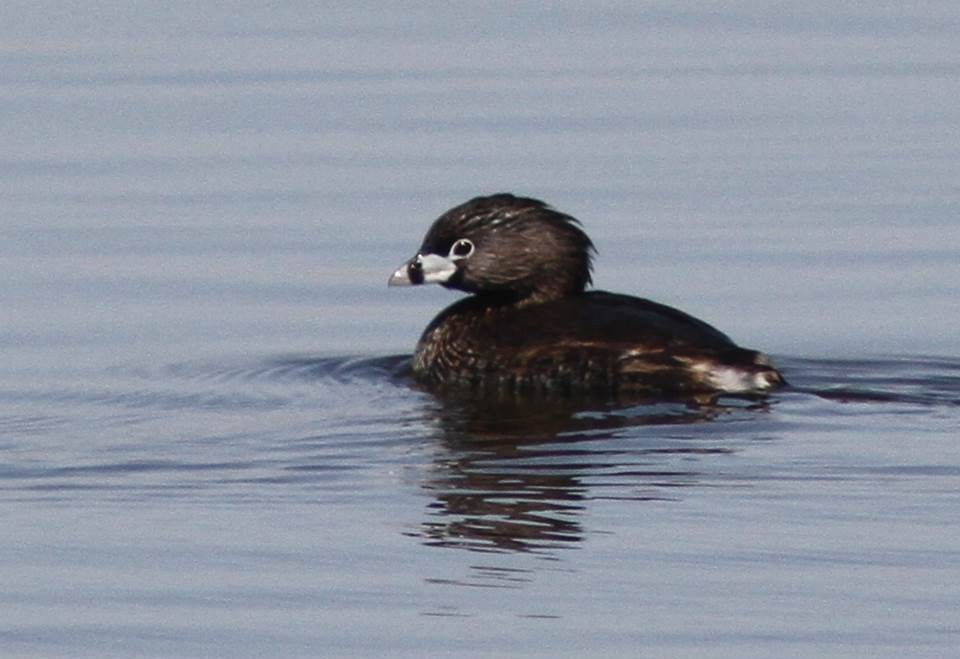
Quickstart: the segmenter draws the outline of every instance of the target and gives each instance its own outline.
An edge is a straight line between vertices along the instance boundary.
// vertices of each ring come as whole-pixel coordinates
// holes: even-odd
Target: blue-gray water
[[[471,5],[228,5],[8,3],[0,27],[0,497],[0,655],[7,657],[627,656],[716,657],[947,657],[960,645],[960,432],[960,11],[950,3],[851,9],[829,3],[712,5],[495,3]],[[402,369],[422,327],[456,296],[441,289],[387,290],[385,277],[414,250],[432,218],[472,195],[502,190],[537,196],[580,218],[598,246],[597,287],[652,297],[704,317],[745,345],[769,351],[795,387],[760,404],[730,399],[708,408],[588,402],[527,406],[436,398],[411,386]]]

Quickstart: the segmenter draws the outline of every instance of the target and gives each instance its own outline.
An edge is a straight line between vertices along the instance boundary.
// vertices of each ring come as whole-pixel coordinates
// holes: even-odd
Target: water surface
[[[950,7],[843,10],[824,3],[776,12],[759,3],[709,10],[612,3],[600,8],[524,4],[396,9],[285,4],[268,10],[108,4],[73,14],[52,2],[12,6],[0,28],[0,141],[0,512],[7,532],[0,544],[0,654],[19,657],[606,656],[949,656],[960,640],[960,544],[954,530],[960,495],[957,430],[960,414],[960,272],[957,12]],[[581,219],[598,247],[597,287],[651,297],[708,319],[743,344],[770,352],[793,386],[759,402],[725,397],[710,405],[626,400],[494,401],[431,395],[408,380],[407,361],[420,330],[455,295],[442,289],[387,290],[385,277],[414,250],[431,219],[472,195],[503,190],[538,196]]]

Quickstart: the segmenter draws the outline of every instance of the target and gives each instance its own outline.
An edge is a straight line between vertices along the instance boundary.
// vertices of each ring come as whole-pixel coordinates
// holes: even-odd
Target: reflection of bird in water
[[[586,488],[573,476],[560,473],[544,474],[519,473],[515,470],[496,473],[483,473],[483,469],[498,469],[498,464],[465,457],[448,464],[448,478],[424,483],[424,487],[432,491],[436,500],[429,505],[443,521],[425,521],[421,531],[427,545],[454,546],[481,551],[536,551],[580,541],[584,532],[575,516],[582,508],[581,504]]]
[[[434,460],[434,467],[421,486],[431,494],[430,517],[422,525],[419,535],[426,544],[480,551],[529,552],[550,555],[559,548],[570,547],[583,540],[582,514],[587,501],[611,496],[641,500],[673,499],[674,488],[695,486],[699,479],[697,471],[676,465],[678,458],[699,454],[731,452],[728,448],[656,433],[641,445],[619,446],[623,429],[653,425],[660,426],[704,423],[721,415],[745,409],[744,405],[700,405],[693,403],[640,403],[630,406],[555,399],[510,397],[506,399],[474,398],[467,396],[436,398],[433,416],[441,432],[441,447]]]

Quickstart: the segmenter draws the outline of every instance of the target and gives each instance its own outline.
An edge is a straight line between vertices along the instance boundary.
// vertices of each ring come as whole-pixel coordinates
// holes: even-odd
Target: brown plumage
[[[556,211],[538,200],[502,194],[476,198],[445,213],[431,226],[416,256],[399,268],[390,279],[391,286],[434,282],[474,294],[443,310],[425,329],[414,354],[413,369],[417,378],[430,385],[466,386],[526,391],[585,391],[634,392],[653,395],[682,395],[714,392],[761,393],[779,386],[784,381],[762,353],[737,347],[725,334],[684,312],[644,299],[598,291],[588,292],[593,245],[574,218]]]

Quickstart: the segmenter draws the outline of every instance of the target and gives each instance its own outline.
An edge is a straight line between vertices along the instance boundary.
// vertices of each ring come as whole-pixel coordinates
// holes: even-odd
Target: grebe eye
[[[456,259],[467,258],[474,252],[474,245],[469,239],[460,239],[453,243],[449,253],[450,258]]]

